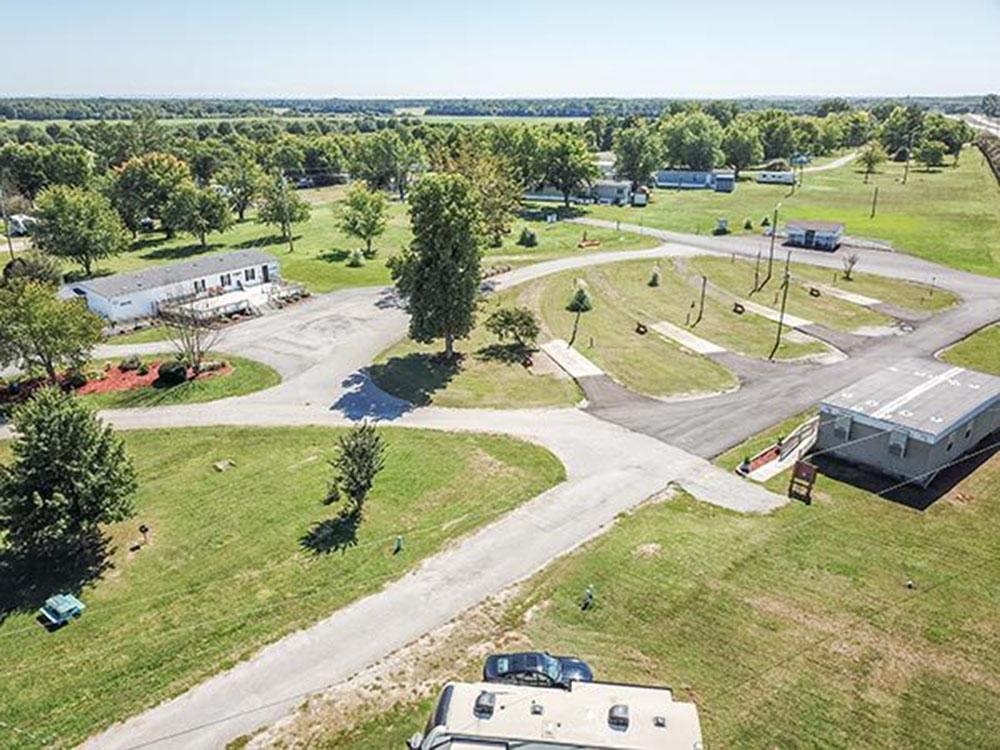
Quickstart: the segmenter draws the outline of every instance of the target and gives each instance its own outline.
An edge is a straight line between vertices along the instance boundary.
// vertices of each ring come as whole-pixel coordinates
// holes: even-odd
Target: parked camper
[[[764,184],[777,184],[794,185],[796,181],[795,173],[791,171],[763,171],[758,174],[756,178],[756,182]]]

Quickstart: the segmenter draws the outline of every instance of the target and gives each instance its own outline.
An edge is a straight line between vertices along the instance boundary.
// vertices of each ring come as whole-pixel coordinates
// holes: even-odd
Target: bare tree
[[[855,267],[860,260],[860,256],[856,253],[853,253],[841,259],[844,271],[843,275],[844,281],[851,281],[853,272]]]
[[[177,350],[179,356],[193,371],[196,376],[200,372],[206,356],[216,345],[222,337],[222,331],[214,326],[211,318],[203,317],[192,303],[183,303],[161,311],[160,315],[166,323],[169,339]]]

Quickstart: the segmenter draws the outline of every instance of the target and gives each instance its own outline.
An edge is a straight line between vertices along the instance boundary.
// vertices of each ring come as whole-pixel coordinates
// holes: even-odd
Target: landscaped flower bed
[[[162,362],[155,361],[136,369],[128,368],[123,370],[121,365],[111,365],[104,370],[99,377],[93,378],[88,377],[87,383],[75,391],[81,395],[126,391],[155,385],[159,377],[159,369]],[[196,376],[191,368],[188,368],[188,381],[197,380],[204,380],[209,378],[226,376],[234,372],[232,367],[229,363],[223,362],[213,369],[204,369]]]

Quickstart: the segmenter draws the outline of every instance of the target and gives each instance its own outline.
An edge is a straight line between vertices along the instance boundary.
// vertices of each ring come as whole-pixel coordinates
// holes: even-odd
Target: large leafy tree
[[[924,112],[914,104],[906,107],[898,106],[893,109],[880,128],[880,139],[890,157],[899,161],[906,160],[910,156],[909,152],[919,141],[922,134],[924,122]]]
[[[1000,117],[1000,95],[995,93],[991,93],[984,96],[981,101],[980,107],[985,115],[992,117]]]
[[[633,191],[640,185],[648,182],[652,173],[660,164],[663,148],[657,132],[645,124],[640,123],[633,127],[617,130],[614,135],[613,148],[616,159],[615,166],[618,177],[631,181]]]
[[[42,192],[37,199],[35,215],[38,222],[34,230],[34,241],[39,248],[53,255],[79,262],[87,276],[91,275],[95,261],[118,254],[128,247],[128,237],[120,219],[105,196],[97,192],[77,187],[53,186]]]
[[[757,128],[760,134],[764,150],[764,159],[790,158],[795,148],[795,129],[793,125],[793,119],[788,112],[773,109],[769,109],[751,113],[747,116],[751,124]]]
[[[259,223],[275,226],[289,245],[289,251],[294,252],[293,224],[308,221],[311,215],[310,205],[297,195],[282,176],[279,175],[265,183],[260,199],[257,218]]]
[[[231,207],[236,212],[240,222],[244,221],[246,212],[262,191],[266,183],[266,176],[262,168],[249,156],[242,155],[222,169],[217,176],[217,182],[227,189]]]
[[[421,169],[427,157],[421,143],[392,129],[384,129],[372,136],[362,138],[355,149],[354,160],[354,173],[360,178],[366,181],[372,189],[387,188],[394,185],[401,200],[405,199],[411,173]]]
[[[144,218],[160,218],[175,191],[191,179],[191,174],[186,163],[171,154],[153,152],[131,158],[114,170],[114,180],[111,188],[112,200],[126,226],[135,234]]]
[[[741,118],[736,118],[725,129],[722,136],[721,147],[725,161],[734,170],[737,180],[741,170],[761,161],[764,155],[763,144],[758,130],[748,120]]]
[[[948,118],[939,113],[931,113],[924,118],[923,139],[930,141],[936,141],[944,145],[945,152],[954,158],[955,163],[957,163],[963,146],[972,140],[974,134],[970,126],[962,120]]]
[[[689,111],[672,115],[661,122],[659,127],[663,140],[666,158],[671,164],[685,166],[694,170],[709,170],[722,160],[723,155],[720,147],[722,139],[722,128],[715,119],[701,111]]]
[[[932,167],[941,165],[944,157],[947,152],[947,146],[943,142],[929,139],[923,139],[915,150],[915,155],[918,161],[922,163],[928,171]]]
[[[373,240],[384,232],[386,225],[387,200],[382,192],[370,190],[363,182],[356,182],[349,189],[344,202],[344,211],[341,221],[341,229],[347,234],[365,242],[365,256],[371,258],[375,256],[373,249]]]
[[[446,359],[454,358],[454,340],[467,336],[473,325],[481,277],[480,266],[481,259],[480,240],[481,217],[476,192],[468,179],[458,174],[427,175],[415,185],[409,197],[413,241],[403,253],[390,259],[388,264],[397,288],[406,299],[410,316],[409,335],[418,342],[428,343],[438,338],[444,338]]]
[[[0,528],[5,532],[8,543],[23,552],[44,557],[63,554],[67,542],[85,543],[98,534],[100,525],[126,519],[133,514],[132,498],[137,488],[135,472],[122,440],[87,407],[72,395],[50,387],[36,392],[31,399],[14,411],[13,420],[16,435],[11,446],[13,462],[0,468]]]
[[[51,381],[56,381],[60,368],[80,366],[88,359],[92,350],[101,340],[103,324],[100,318],[89,311],[82,300],[58,300],[52,286],[34,281],[14,280],[0,287],[0,366],[14,365],[30,372],[43,371]]]
[[[864,169],[864,182],[867,183],[871,174],[874,173],[878,166],[886,160],[887,156],[881,145],[876,140],[866,145],[859,153],[858,160]]]
[[[163,217],[164,226],[175,232],[180,231],[187,232],[197,237],[202,247],[207,246],[207,233],[212,232],[223,232],[232,226],[233,219],[225,198],[213,189],[200,188],[189,182],[182,185],[174,192],[164,210]]]
[[[542,163],[544,167],[544,180],[562,193],[565,206],[569,206],[571,197],[598,177],[598,169],[584,139],[571,131],[553,131],[544,142],[542,149]]]
[[[459,145],[454,156],[447,161],[446,169],[463,175],[471,181],[478,197],[484,233],[491,247],[500,247],[504,236],[509,233],[515,213],[520,205],[523,188],[517,177],[510,158],[492,153],[488,141],[471,136]]]

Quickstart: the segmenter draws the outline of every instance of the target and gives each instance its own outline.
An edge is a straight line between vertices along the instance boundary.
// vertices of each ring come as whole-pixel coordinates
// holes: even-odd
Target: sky
[[[0,50],[0,96],[157,96],[409,98],[604,96],[627,97],[726,97],[772,95],[878,95],[882,96],[979,94],[1000,90],[1000,0],[842,0],[834,2],[725,0],[575,0],[352,0],[43,0],[37,4],[5,2]]]

